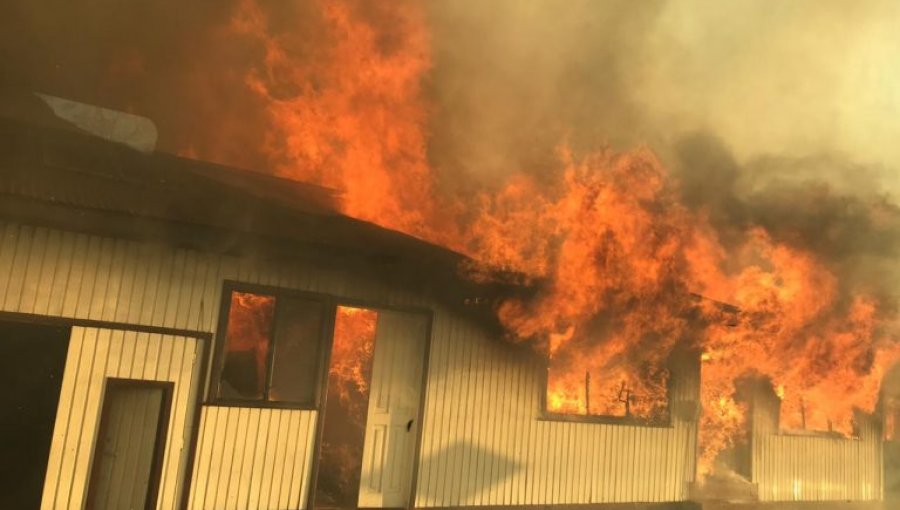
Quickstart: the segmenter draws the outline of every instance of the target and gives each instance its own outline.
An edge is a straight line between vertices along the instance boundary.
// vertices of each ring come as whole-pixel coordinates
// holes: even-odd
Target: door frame
[[[109,424],[110,400],[107,393],[110,388],[153,388],[162,390],[162,399],[159,417],[154,442],[154,449],[145,504],[146,510],[155,510],[157,504],[169,424],[172,408],[172,399],[175,383],[171,381],[164,381],[107,377],[103,386],[101,410],[98,430],[90,464],[90,473],[86,501],[86,510],[92,510],[99,474],[99,470],[95,469],[97,460],[102,453],[103,445],[101,440],[108,428]]]
[[[315,496],[318,479],[321,444],[324,427],[324,414],[326,406],[328,375],[331,360],[336,313],[339,306],[369,309],[376,311],[381,310],[421,315],[426,321],[423,355],[423,369],[417,416],[418,423],[413,456],[413,463],[407,504],[405,508],[410,509],[414,508],[418,477],[419,464],[424,428],[425,409],[434,317],[434,311],[429,308],[410,306],[392,306],[365,300],[347,299],[331,296],[326,305],[328,314],[323,330],[323,340],[325,344],[322,350],[322,369],[319,375],[319,400],[317,409],[315,437],[312,451],[311,470],[305,509],[315,510]]]

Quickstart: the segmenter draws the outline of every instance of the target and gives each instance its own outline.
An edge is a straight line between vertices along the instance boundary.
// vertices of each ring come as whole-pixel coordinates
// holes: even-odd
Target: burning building
[[[340,214],[326,188],[157,153],[54,126],[2,121],[2,236],[0,240],[3,358],[22,393],[8,392],[9,408],[30,408],[18,424],[22,439],[14,453],[23,467],[15,476],[15,504],[45,508],[311,508],[670,504],[711,497],[700,485],[701,360],[710,361],[689,338],[674,341],[659,394],[639,390],[612,372],[560,370],[544,353],[503,340],[491,305],[530,291],[520,285],[473,282],[457,273],[464,258],[454,252]],[[784,430],[779,426],[780,400],[770,386],[757,385],[749,394],[749,441],[735,446],[736,470],[750,482],[749,501],[878,501],[883,496],[881,423],[861,415],[852,437]]]
[[[685,501],[695,476],[699,397],[699,356],[690,349],[672,357],[663,412],[650,421],[632,415],[626,387],[617,413],[560,414],[547,400],[548,361],[528,348],[503,341],[494,314],[482,305],[522,289],[472,283],[458,276],[459,254],[338,214],[324,188],[136,149],[81,132],[6,119],[2,124],[2,234],[0,240],[3,358],[32,411],[18,423],[16,490],[8,493],[21,508],[244,508],[520,506]],[[6,405],[15,407],[23,395],[9,391]]]

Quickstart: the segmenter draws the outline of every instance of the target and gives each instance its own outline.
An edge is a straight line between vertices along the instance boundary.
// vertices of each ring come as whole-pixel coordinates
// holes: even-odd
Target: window
[[[224,333],[220,335],[221,362],[217,387],[214,394],[219,401],[251,401],[312,407],[316,405],[325,311],[325,303],[314,298],[274,292],[252,292],[232,289],[227,295],[223,310],[227,317]]]
[[[668,417],[668,370],[645,370],[625,364],[603,363],[577,352],[571,355],[564,352],[548,360],[545,393],[546,412],[552,417],[598,417],[635,420],[649,422],[666,421]]]

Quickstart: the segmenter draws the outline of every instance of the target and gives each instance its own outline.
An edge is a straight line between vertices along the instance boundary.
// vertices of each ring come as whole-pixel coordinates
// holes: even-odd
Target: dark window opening
[[[325,305],[316,299],[273,293],[255,293],[234,290],[226,303],[227,318],[222,353],[223,358],[216,396],[221,400],[271,402],[308,406],[315,406],[321,354],[321,343]]]
[[[0,397],[0,429],[5,436],[0,446],[0,485],[0,508],[39,508],[40,504],[59,400],[70,335],[70,328],[37,324],[11,322],[0,322],[0,384],[5,390]]]

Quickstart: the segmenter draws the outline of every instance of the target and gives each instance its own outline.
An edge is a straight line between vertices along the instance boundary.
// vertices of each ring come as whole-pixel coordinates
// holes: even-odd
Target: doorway
[[[0,428],[6,438],[0,444],[0,508],[39,508],[58,405],[70,335],[69,327],[2,321],[0,325],[0,383],[3,389],[0,393]]]
[[[171,396],[174,386],[171,382],[119,379],[109,378],[106,383],[98,437],[93,459],[91,480],[88,493],[87,510],[112,510],[124,508],[135,510],[155,510],[171,403]]]
[[[419,426],[418,419],[427,341],[427,317],[421,314],[347,307],[337,307],[328,374],[314,498],[314,508],[402,508],[408,506],[410,496]]]

